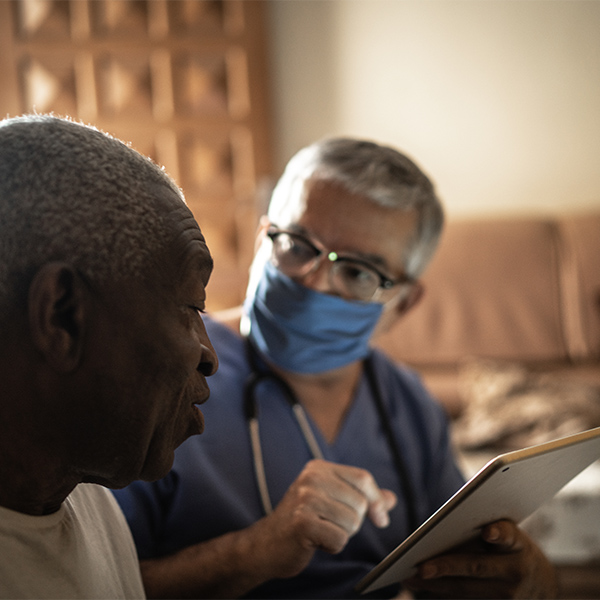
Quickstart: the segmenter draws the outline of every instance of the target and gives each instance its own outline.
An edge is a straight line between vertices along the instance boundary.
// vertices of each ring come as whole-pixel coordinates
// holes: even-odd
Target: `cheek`
[[[181,407],[185,402],[190,403],[199,376],[197,370],[201,354],[201,332],[198,326],[199,317],[190,310],[179,310],[173,307],[170,311],[156,314],[140,323],[126,348],[122,351],[122,376],[135,402],[136,408],[144,412],[150,422],[148,427],[163,428],[170,427],[181,411]]]
[[[142,368],[146,375],[141,384],[150,398],[155,398],[155,410],[159,413],[163,413],[165,420],[171,420],[176,417],[181,407],[192,403],[199,379],[197,368],[199,361],[200,346],[197,334],[187,328],[173,328],[162,339],[161,343],[146,349],[141,355]]]
[[[391,302],[390,306],[386,306],[375,328],[373,335],[375,339],[379,334],[383,334],[393,327],[401,317],[400,313],[397,309],[397,302]]]

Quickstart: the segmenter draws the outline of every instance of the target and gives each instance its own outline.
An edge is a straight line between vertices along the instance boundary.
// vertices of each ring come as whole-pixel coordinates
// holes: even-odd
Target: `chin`
[[[172,451],[165,456],[161,456],[159,460],[147,460],[139,475],[136,479],[140,479],[144,481],[155,481],[166,476],[172,468],[174,460],[174,452]]]
[[[132,480],[123,481],[123,480],[115,478],[111,478],[96,476],[87,476],[82,479],[81,483],[90,483],[100,485],[107,488],[114,489],[120,489],[126,487]]]
[[[137,480],[150,481],[155,481],[164,477],[171,469],[174,459],[174,451],[164,452],[159,457],[151,457],[147,456],[143,465],[129,465],[130,469],[121,468],[118,472],[107,474],[89,474],[82,478],[82,483],[94,483],[112,489],[120,489],[125,487]]]

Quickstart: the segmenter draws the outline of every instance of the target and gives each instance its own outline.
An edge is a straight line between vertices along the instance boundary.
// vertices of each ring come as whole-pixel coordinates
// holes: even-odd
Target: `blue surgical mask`
[[[299,373],[318,373],[339,368],[366,357],[369,352],[369,340],[383,310],[383,304],[349,300],[315,291],[296,282],[282,273],[268,261],[265,266],[253,296],[249,296],[244,303],[244,310],[249,327],[248,336],[258,350],[276,365],[286,370]]]

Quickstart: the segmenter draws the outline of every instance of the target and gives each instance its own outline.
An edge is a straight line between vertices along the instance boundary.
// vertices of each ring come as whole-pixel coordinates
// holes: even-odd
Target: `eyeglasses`
[[[303,277],[316,270],[325,259],[332,263],[329,272],[329,282],[333,289],[344,296],[354,299],[364,301],[376,300],[384,291],[402,283],[408,283],[413,281],[410,277],[404,276],[397,280],[393,280],[382,273],[373,265],[361,259],[347,256],[341,256],[334,252],[298,233],[278,229],[275,225],[267,230],[267,235],[273,242],[271,262],[281,271],[289,277]]]

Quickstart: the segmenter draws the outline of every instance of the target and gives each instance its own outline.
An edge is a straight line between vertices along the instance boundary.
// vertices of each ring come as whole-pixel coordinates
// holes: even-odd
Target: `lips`
[[[204,394],[200,394],[200,399],[194,401],[193,404],[196,405],[204,404],[209,398],[210,394],[211,393],[207,390]]]
[[[197,435],[203,433],[205,424],[204,421],[204,416],[202,412],[198,407],[199,406],[194,405],[194,411],[196,430],[191,435]]]
[[[194,424],[193,429],[190,435],[197,435],[203,433],[204,429],[204,416],[198,405],[204,404],[208,400],[210,393],[207,389],[205,392],[197,395],[192,405],[194,417]]]

